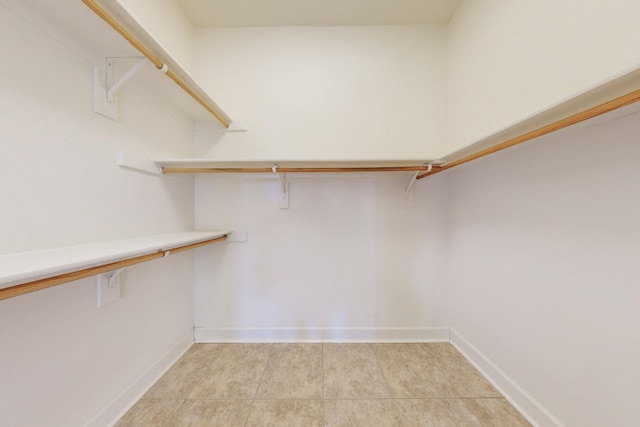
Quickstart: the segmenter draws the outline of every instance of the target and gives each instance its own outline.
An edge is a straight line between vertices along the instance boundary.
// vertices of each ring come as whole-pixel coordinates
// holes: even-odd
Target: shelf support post
[[[289,206],[289,202],[288,185],[286,173],[280,173],[277,171],[279,166],[275,163],[272,168],[272,172],[276,175],[277,173],[281,188],[281,199],[279,205],[281,209],[287,209]]]

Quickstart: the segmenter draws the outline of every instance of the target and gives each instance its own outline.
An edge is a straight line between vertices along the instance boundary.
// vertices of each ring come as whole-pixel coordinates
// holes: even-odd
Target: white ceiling
[[[351,25],[403,25],[426,24],[447,24],[462,0],[177,0],[195,27],[268,26],[328,26]]]

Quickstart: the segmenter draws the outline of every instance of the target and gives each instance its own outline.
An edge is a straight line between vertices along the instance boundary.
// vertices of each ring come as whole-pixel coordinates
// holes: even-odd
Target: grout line
[[[324,355],[324,343],[321,343],[321,352],[322,374],[322,403],[323,407],[322,416],[322,426],[325,426],[325,402],[326,398],[325,393],[325,376]]]
[[[380,372],[384,381],[387,386],[390,393],[392,400],[394,397],[394,391],[386,377],[384,370],[382,367],[382,365],[379,360],[378,355],[375,349],[375,345],[371,343],[366,344],[369,345],[373,353]],[[383,345],[385,344],[381,344],[379,345]]]
[[[251,408],[249,411],[245,420],[244,426],[246,427],[251,414],[255,407],[255,403],[258,392],[259,391],[271,358],[276,344],[272,343],[268,345],[270,345],[269,354],[265,363],[264,368],[257,385],[256,389],[252,398],[250,399],[252,403]]]
[[[474,418],[481,424],[482,424],[482,420],[478,417],[473,409],[469,404],[467,401],[468,399],[463,398],[461,399],[463,404],[469,411]]]
[[[506,399],[503,397],[498,397],[492,396],[488,397],[482,396],[460,397],[444,396],[442,397],[330,397],[326,398],[308,397],[295,397],[277,398],[273,397],[263,398],[210,398],[176,398],[172,397],[162,398],[141,398],[140,401],[145,400],[150,401],[154,400],[159,401],[219,401],[223,402],[228,401],[250,401],[293,400],[315,401],[322,400],[466,400],[487,399],[499,400]]]
[[[274,346],[277,344],[270,344],[270,348],[268,356],[262,373],[258,382],[258,384],[254,393],[252,400],[255,400],[262,384],[265,374],[274,351]]]
[[[395,400],[447,400],[463,400],[468,399],[472,400],[477,399],[504,399],[499,397],[457,397],[452,397],[389,397],[345,397],[327,398],[324,400]]]
[[[455,386],[450,378],[442,367],[444,362],[440,359],[443,359],[439,353],[434,359],[433,363],[434,367],[438,373],[442,375],[447,381],[448,385],[450,386],[452,390],[458,398],[464,398],[459,392],[456,386]],[[424,347],[424,344],[421,344],[420,347],[422,352],[427,356],[429,355]]]
[[[326,397],[324,351],[324,343],[320,343],[322,371],[322,426],[326,424],[326,401],[362,401],[366,400],[377,401],[391,401],[399,416],[401,412],[400,402],[405,401],[462,401],[464,407],[468,409],[474,418],[478,419],[477,415],[473,412],[470,402],[477,399],[504,400],[504,396],[446,396],[424,397],[393,397],[393,391],[389,385],[376,350],[376,346],[385,344],[364,343],[373,351],[376,363],[385,383],[392,393],[389,397],[368,397],[364,396],[352,397]],[[196,402],[208,401],[229,402],[249,402],[250,406],[243,425],[247,426],[251,415],[255,409],[255,403],[261,401],[285,401],[290,400],[310,402],[321,400],[316,397],[288,397],[284,398],[272,397],[259,398],[258,393],[265,379],[267,370],[276,351],[276,344],[271,343],[265,365],[254,393],[252,397],[240,398],[167,398],[158,397],[142,398],[138,400],[169,401],[181,401],[169,420],[175,422],[183,406],[189,401]],[[433,359],[434,366],[439,369],[439,365],[443,362],[439,353]],[[431,355],[421,343],[419,347],[420,353],[426,357]]]
[[[180,398],[181,402],[174,411],[172,415],[171,414],[171,419],[172,421],[176,421],[178,415],[183,405],[184,406],[186,404],[187,400],[185,399],[181,399]]]

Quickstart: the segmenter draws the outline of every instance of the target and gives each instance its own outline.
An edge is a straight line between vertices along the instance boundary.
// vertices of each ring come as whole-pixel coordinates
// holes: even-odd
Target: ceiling
[[[463,0],[177,0],[195,27],[235,27],[258,26],[333,26],[447,24]]]

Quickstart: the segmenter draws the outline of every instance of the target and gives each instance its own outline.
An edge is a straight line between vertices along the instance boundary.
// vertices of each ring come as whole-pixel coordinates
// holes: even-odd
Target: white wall
[[[249,122],[249,133],[223,133],[218,127],[202,125],[196,138],[199,142],[207,141],[208,147],[201,146],[201,155],[223,159],[305,159],[309,160],[340,159],[433,159],[445,137],[446,80],[445,59],[445,29],[441,26],[367,26],[363,27],[291,27],[196,29],[194,76],[234,120]]]
[[[501,0],[465,0],[448,26],[447,42],[448,68],[448,146],[446,152],[451,152],[513,124],[630,70],[640,66],[640,29],[636,18],[640,13],[640,2],[629,0],[610,2],[598,0],[529,0],[523,1]]]
[[[426,185],[416,184],[414,209],[404,209],[403,191],[410,177],[386,175],[319,177],[291,176],[289,209],[279,209],[280,183],[272,178],[257,178],[198,176],[196,180],[196,228],[225,227],[248,233],[248,240],[204,249],[196,255],[195,322],[197,340],[250,340],[254,341],[311,340],[399,340],[448,338],[448,330],[433,331],[428,328],[445,326],[442,289],[445,258],[446,207],[441,203],[446,197],[446,183],[438,177]]]
[[[408,176],[292,178],[290,209],[278,210],[279,185],[272,180],[202,176],[196,179],[195,220],[196,228],[231,228],[249,233],[249,241],[204,248],[196,252],[195,314],[192,305],[194,254],[185,253],[129,269],[124,274],[124,299],[100,310],[95,308],[95,285],[91,278],[0,303],[0,419],[11,425],[85,425],[192,329],[194,319],[203,336],[231,339],[376,339],[429,336],[430,328],[449,324],[559,419],[569,425],[632,425],[639,414],[633,398],[640,375],[634,355],[640,352],[636,258],[639,205],[636,194],[638,115],[595,128],[565,132],[416,184],[415,209],[403,208],[402,191]],[[201,125],[195,136],[196,155],[224,158],[303,159],[428,158],[442,150],[445,133],[445,41],[442,27],[204,29],[196,35],[197,73],[214,98],[235,118],[250,121],[249,134],[221,134],[215,126]],[[0,254],[192,228],[194,224],[194,195],[192,178],[158,177],[121,170],[114,163],[120,149],[164,157],[190,157],[191,122],[151,105],[144,96],[126,88],[122,93],[122,121],[113,123],[91,112],[91,64],[0,7],[0,56],[8,59],[0,70],[0,196]],[[584,19],[567,19],[566,3],[537,11],[505,2],[467,2],[450,30],[451,103],[449,129],[454,148],[637,64],[637,32],[632,20],[636,2],[620,2],[615,8],[591,1],[571,10]],[[572,57],[539,40],[570,33],[585,35],[572,46],[581,55]],[[528,57],[549,57],[563,68],[548,70],[526,61]],[[536,87],[514,104],[510,96],[523,87]],[[515,28],[520,36],[509,38],[494,28]],[[580,57],[612,60],[581,62]],[[543,80],[530,81],[534,70]]]
[[[451,189],[451,262],[449,273],[451,327],[474,346],[544,408],[567,426],[636,426],[640,411],[637,402],[637,388],[640,381],[640,337],[638,333],[640,300],[638,251],[640,206],[637,187],[640,180],[640,112],[599,126],[564,131],[492,156],[452,171],[449,177]]]
[[[192,123],[153,106],[137,93],[127,89],[121,92],[121,121],[114,122],[92,113],[92,64],[0,5],[0,55],[3,59],[0,79],[0,254],[189,229],[193,228],[193,179],[152,176],[120,169],[116,163],[119,150],[178,157],[191,155]],[[0,424],[10,426],[84,426],[192,330],[193,254],[184,253],[128,269],[123,274],[123,299],[97,310],[95,279],[90,278],[0,302]]]
[[[415,209],[405,209],[402,196],[410,175],[393,175],[290,177],[290,209],[278,209],[279,183],[271,178],[197,176],[196,182],[196,228],[225,227],[249,233],[249,241],[205,249],[196,255],[195,323],[197,340],[335,340],[416,339],[447,335],[429,330],[446,324],[440,306],[442,288],[436,285],[442,273],[445,213],[445,185],[417,186]],[[195,78],[234,119],[249,121],[248,133],[223,133],[217,126],[199,123],[195,135],[196,156],[223,159],[312,160],[335,159],[432,159],[445,138],[445,32],[442,26],[304,27],[197,29],[195,41]]]

